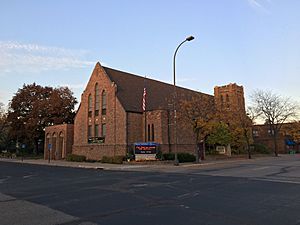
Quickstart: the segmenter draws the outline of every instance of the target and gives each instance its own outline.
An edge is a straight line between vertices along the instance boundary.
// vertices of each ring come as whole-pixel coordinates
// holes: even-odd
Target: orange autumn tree
[[[198,144],[202,141],[204,142],[205,137],[209,134],[211,126],[208,124],[213,120],[215,112],[215,107],[214,100],[211,96],[200,93],[194,96],[187,100],[182,100],[179,104],[180,108],[178,116],[181,120],[188,124],[192,127],[196,144]],[[199,161],[199,157],[197,147],[195,150],[197,163]]]
[[[66,87],[55,88],[49,87],[44,87],[35,83],[32,84],[24,85],[15,94],[10,102],[7,119],[10,125],[9,132],[11,139],[17,143],[24,143],[32,148],[35,153],[38,153],[39,142],[44,140],[44,130],[46,126],[54,125],[64,123],[73,123],[75,112],[74,108],[77,101],[70,89]]]
[[[294,121],[296,122],[289,123],[282,127],[282,133],[286,134],[285,135],[290,137],[294,142],[299,143],[300,143],[300,121]]]

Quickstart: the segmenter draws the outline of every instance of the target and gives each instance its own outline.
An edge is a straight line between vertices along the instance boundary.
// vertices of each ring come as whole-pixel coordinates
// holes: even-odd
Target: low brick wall
[[[125,156],[127,151],[126,148],[128,146],[124,145],[105,145],[93,144],[90,144],[86,145],[73,145],[72,152],[74,154],[78,155],[82,155],[86,156],[87,159],[96,160],[101,160],[103,156],[116,156],[118,155]]]
[[[195,151],[196,145],[194,144],[177,144],[177,152],[183,152],[193,154],[195,155]],[[171,153],[169,152],[174,153],[175,151],[175,145],[171,144],[172,145],[166,144],[160,144],[160,149],[162,152],[163,153]]]

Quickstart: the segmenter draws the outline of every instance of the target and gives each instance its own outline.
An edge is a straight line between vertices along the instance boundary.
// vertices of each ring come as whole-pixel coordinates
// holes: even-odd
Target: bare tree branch
[[[278,135],[283,124],[292,120],[293,119],[297,118],[298,114],[297,114],[299,109],[298,105],[289,98],[285,98],[279,95],[275,94],[270,91],[257,90],[250,96],[253,102],[253,110],[258,118],[264,119],[265,123],[269,125],[272,136],[273,134],[274,146],[274,152],[276,156],[278,155],[277,142]]]

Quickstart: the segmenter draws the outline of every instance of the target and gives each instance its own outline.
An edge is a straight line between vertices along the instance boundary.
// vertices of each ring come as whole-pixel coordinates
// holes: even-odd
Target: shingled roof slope
[[[103,67],[106,73],[109,77],[117,86],[117,96],[126,111],[137,112],[142,112],[142,105],[143,91],[144,86],[145,84],[147,93],[146,100],[146,110],[148,111],[160,109],[171,109],[170,103],[172,103],[172,101],[174,90],[174,86],[170,84],[165,83],[151,79],[121,71],[113,69],[107,67]],[[178,99],[190,99],[194,96],[201,94],[209,96],[213,98],[213,96],[205,94],[177,86],[177,91]]]

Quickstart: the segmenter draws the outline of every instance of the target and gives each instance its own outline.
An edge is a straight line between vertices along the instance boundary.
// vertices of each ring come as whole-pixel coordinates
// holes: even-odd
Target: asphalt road
[[[106,225],[119,224],[142,225],[164,225],[169,224],[176,225],[203,224],[242,225],[246,224],[251,225],[293,225],[300,224],[300,162],[298,157],[292,158],[279,158],[212,165],[194,168],[189,167],[179,172],[166,173],[162,172],[151,172],[111,171],[88,169],[70,168],[0,162],[0,225],[49,225],[55,224],[72,225],[91,225],[95,224]]]

